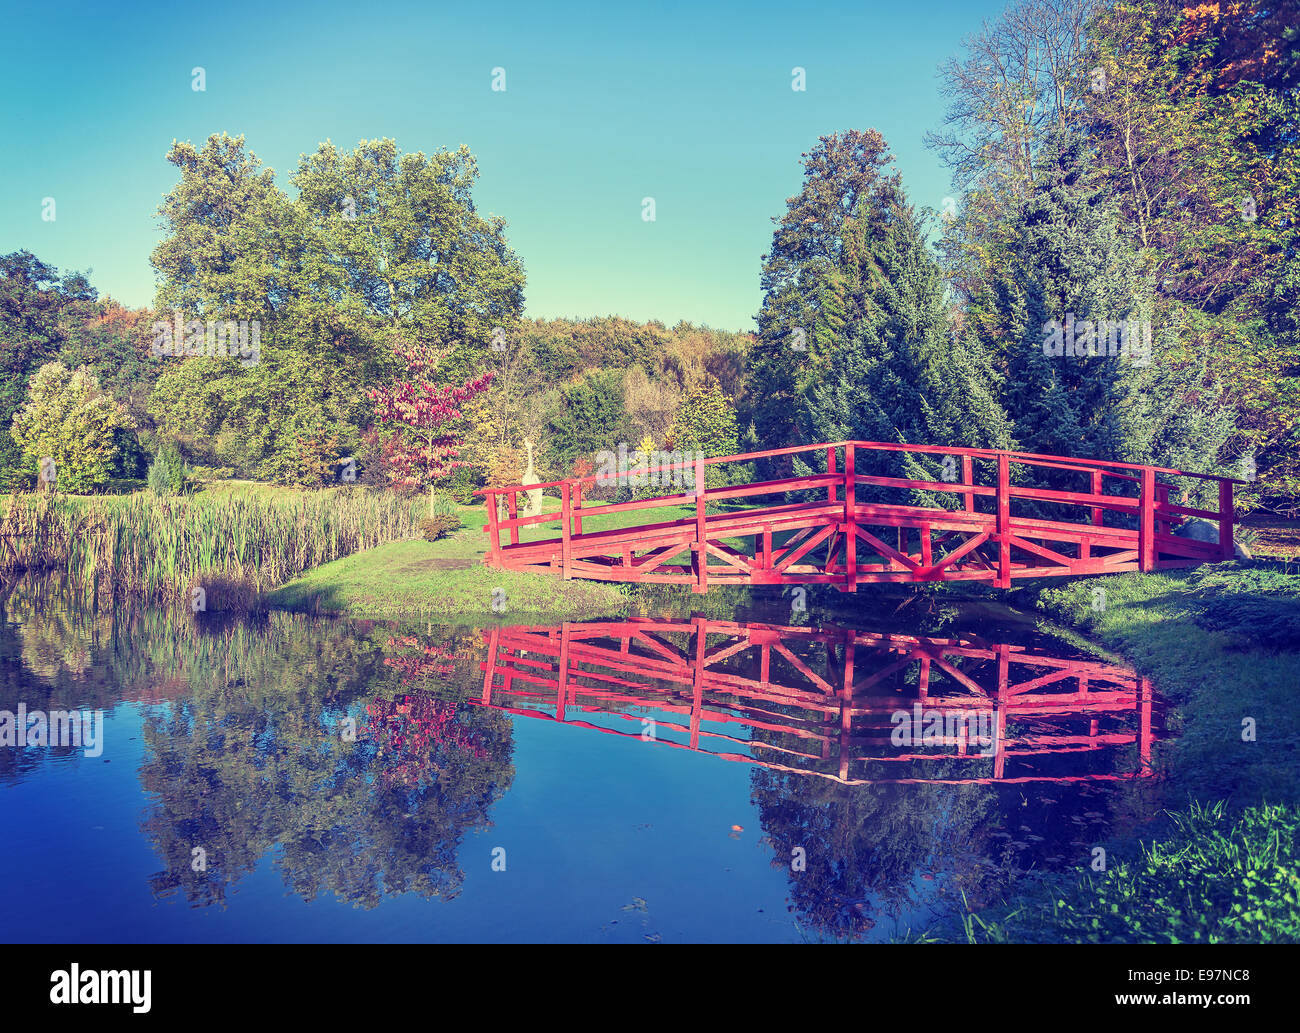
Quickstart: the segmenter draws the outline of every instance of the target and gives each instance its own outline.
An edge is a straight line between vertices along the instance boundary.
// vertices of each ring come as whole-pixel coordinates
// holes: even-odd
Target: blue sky
[[[913,202],[938,209],[952,192],[948,172],[922,140],[926,130],[939,128],[945,106],[935,71],[1003,2],[935,0],[927,3],[559,4],[552,11],[537,3],[289,4],[7,4],[1,58],[0,254],[24,248],[62,269],[91,269],[94,285],[129,305],[151,304],[155,282],[148,255],[160,237],[155,209],[177,177],[164,156],[174,138],[201,144],[213,131],[240,135],[285,186],[300,157],[328,138],[343,147],[387,135],[407,152],[468,144],[482,171],[474,196],[482,211],[502,215],[527,271],[526,314],[531,317],[619,315],[749,330],[758,307],[760,258],[770,243],[772,223],[800,182],[799,156],[824,133],[871,126],[885,133]],[[806,68],[806,92],[791,90],[793,67]],[[193,67],[205,68],[206,92],[191,90]],[[506,91],[491,91],[494,67],[506,69]],[[655,198],[656,221],[642,220],[642,198]],[[56,201],[56,221],[41,220],[45,196]]]

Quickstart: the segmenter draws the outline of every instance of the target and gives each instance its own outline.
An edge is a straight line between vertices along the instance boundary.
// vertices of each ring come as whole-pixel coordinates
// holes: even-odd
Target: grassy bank
[[[1158,692],[1170,703],[1167,722],[1173,737],[1157,748],[1156,761],[1171,807],[1137,837],[1107,844],[1107,871],[1028,878],[999,907],[966,916],[964,928],[942,930],[937,938],[979,941],[1052,942],[1255,942],[1300,940],[1300,675],[1300,573],[1282,563],[1245,567],[1233,564],[1193,571],[1119,575],[1022,592],[1020,602],[1032,602],[1051,617],[1079,627],[1150,675]]]
[[[267,594],[262,602],[276,609],[366,617],[460,617],[483,623],[524,619],[538,621],[620,616],[628,612],[631,588],[623,585],[493,569],[482,564],[489,540],[482,529],[486,519],[484,507],[460,507],[461,528],[433,543],[417,540],[390,543],[317,568]],[[635,524],[645,519],[643,512],[600,514],[601,503],[588,503],[585,531]],[[521,530],[522,542],[559,536],[559,521],[528,526]],[[694,514],[685,507],[665,507],[658,519],[671,520]],[[543,509],[559,508],[559,501],[547,498]]]
[[[360,617],[397,617],[466,618],[478,624],[526,619],[541,621],[621,615],[627,611],[628,595],[617,585],[490,569],[475,560],[468,562],[449,555],[442,542],[411,541],[393,542],[319,567],[265,596],[263,602],[273,608],[299,612],[339,614]]]

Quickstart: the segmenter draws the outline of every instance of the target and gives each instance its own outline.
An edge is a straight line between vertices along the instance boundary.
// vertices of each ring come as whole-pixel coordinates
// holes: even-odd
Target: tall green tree
[[[362,143],[351,153],[327,144],[303,159],[291,180],[298,193],[291,201],[240,138],[214,135],[200,148],[178,142],[169,155],[181,178],[159,208],[166,236],[152,257],[161,278],[156,306],[164,317],[175,307],[191,318],[257,319],[262,347],[257,364],[219,358],[162,358],[163,363],[199,363],[202,375],[163,374],[149,404],[157,420],[179,438],[187,425],[206,424],[209,444],[220,441],[221,459],[255,475],[284,480],[299,468],[300,440],[320,425],[337,429],[340,450],[354,450],[370,418],[364,389],[389,380],[401,369],[397,351],[413,342],[441,352],[439,372],[455,384],[483,370],[496,329],[512,327],[522,307],[523,268],[505,241],[503,220],[479,216],[471,195],[477,169],[469,151],[402,154],[391,139]],[[220,385],[220,390],[201,390],[200,380]]]
[[[819,374],[805,386],[800,398],[799,425],[805,441],[863,440],[898,443],[1008,447],[1011,441],[1010,424],[997,399],[999,379],[978,340],[958,332],[950,323],[943,277],[925,242],[922,224],[913,210],[899,203],[870,238],[855,232],[853,246],[844,250],[839,282],[857,284],[862,315],[847,338],[830,348]],[[938,481],[945,474],[940,460],[923,453],[898,452],[875,455],[891,475]]]
[[[1000,394],[1018,447],[1028,452],[1170,465],[1198,471],[1214,468],[1232,431],[1232,413],[1221,402],[1221,390],[1199,363],[1186,361],[1177,344],[1182,325],[1177,311],[1158,303],[1153,275],[1118,218],[1117,207],[1091,172],[1089,143],[1077,134],[1063,134],[1050,145],[1039,163],[1035,190],[1009,222],[1009,240],[973,306],[972,326],[995,336],[983,340],[988,353],[1000,354],[1005,373]],[[1126,345],[1129,354],[1108,354]]]
[[[95,305],[97,294],[83,275],[75,272],[60,276],[58,270],[23,250],[0,257],[0,491],[31,485],[31,467],[11,435],[12,418],[26,400],[29,381],[43,365],[58,358],[70,330],[82,322]]]
[[[770,252],[764,258],[761,281],[764,297],[758,317],[758,338],[749,356],[754,402],[753,421],[760,447],[772,449],[797,442],[796,401],[806,384],[815,378],[840,339],[852,335],[863,315],[861,284],[853,279],[856,263],[846,260],[845,249],[876,234],[899,197],[899,176],[889,167],[892,159],[882,135],[874,130],[852,130],[820,138],[816,148],[803,155],[804,181],[798,194],[787,200],[787,210],[777,223]]]
[[[41,461],[53,460],[53,482],[61,490],[80,494],[101,490],[107,483],[119,458],[121,447],[120,431],[129,429],[130,423],[124,408],[101,390],[95,378],[83,368],[72,371],[56,362],[43,365],[30,382],[27,402],[12,419],[12,434],[30,470],[35,472]]]

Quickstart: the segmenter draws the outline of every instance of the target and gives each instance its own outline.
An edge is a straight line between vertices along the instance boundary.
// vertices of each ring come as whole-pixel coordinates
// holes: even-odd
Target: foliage
[[[156,456],[148,470],[147,485],[150,492],[157,497],[167,497],[177,494],[172,484],[171,473],[161,451]]]
[[[815,149],[802,155],[805,176],[800,192],[788,200],[786,213],[778,220],[769,254],[765,255],[761,281],[764,297],[758,317],[758,338],[750,357],[751,391],[762,404],[756,405],[752,417],[762,449],[798,443],[795,422],[796,399],[805,386],[814,381],[832,346],[841,336],[850,335],[863,313],[856,305],[851,286],[841,287],[847,241],[856,232],[869,239],[896,204],[900,177],[887,169],[892,159],[882,136],[874,130],[850,131],[821,137]]]
[[[436,370],[440,356],[428,347],[407,346],[397,350],[407,369],[407,379],[400,379],[391,387],[373,389],[367,393],[374,405],[374,419],[379,426],[396,428],[398,432],[385,439],[384,459],[395,480],[416,486],[434,484],[465,464],[458,459],[460,438],[449,428],[463,416],[459,406],[486,389],[493,376],[491,371],[455,386],[437,386],[430,378]]]
[[[972,916],[965,925],[970,942],[1197,943],[1293,943],[1300,940],[1300,813],[1294,806],[1261,805],[1234,814],[1223,801],[1210,805],[1194,804],[1170,815],[1171,830],[1165,835],[1143,845],[1137,859],[1119,858],[1106,873],[1052,879],[999,921]]]
[[[76,493],[89,493],[103,488],[113,473],[121,453],[118,432],[129,428],[129,419],[123,407],[102,391],[94,377],[83,368],[72,371],[55,361],[42,366],[30,383],[27,402],[13,418],[12,437],[32,469],[45,458],[53,458],[57,488]]]
[[[615,370],[600,370],[561,390],[561,405],[549,418],[547,430],[551,451],[561,467],[569,468],[577,457],[590,455],[603,450],[617,451],[619,441],[626,441],[626,417],[622,399],[622,376]]]
[[[425,540],[433,542],[459,529],[462,525],[460,517],[454,514],[436,514],[425,518],[421,523],[421,533]]]
[[[799,414],[801,439],[812,442],[850,440],[1004,447],[1011,445],[1010,424],[996,397],[999,380],[978,343],[950,329],[941,274],[924,241],[922,224],[912,210],[899,206],[869,238],[857,222],[849,223],[842,263],[847,269],[833,283],[857,293],[850,306],[864,314],[838,343],[828,348],[819,375],[802,389]],[[922,480],[939,480],[943,473],[938,457],[902,452],[863,456],[888,467],[880,472]],[[917,493],[916,504],[954,505],[956,496]],[[796,459],[795,470],[805,468]]]

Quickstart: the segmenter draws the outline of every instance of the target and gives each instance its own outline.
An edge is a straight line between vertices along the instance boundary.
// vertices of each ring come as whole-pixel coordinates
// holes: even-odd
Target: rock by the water
[[[1174,530],[1174,534],[1194,540],[1209,543],[1217,543],[1219,539],[1219,531],[1216,524],[1208,520],[1200,518],[1194,518],[1187,521]],[[1254,558],[1247,547],[1234,540],[1234,557],[1239,560],[1249,560]]]

